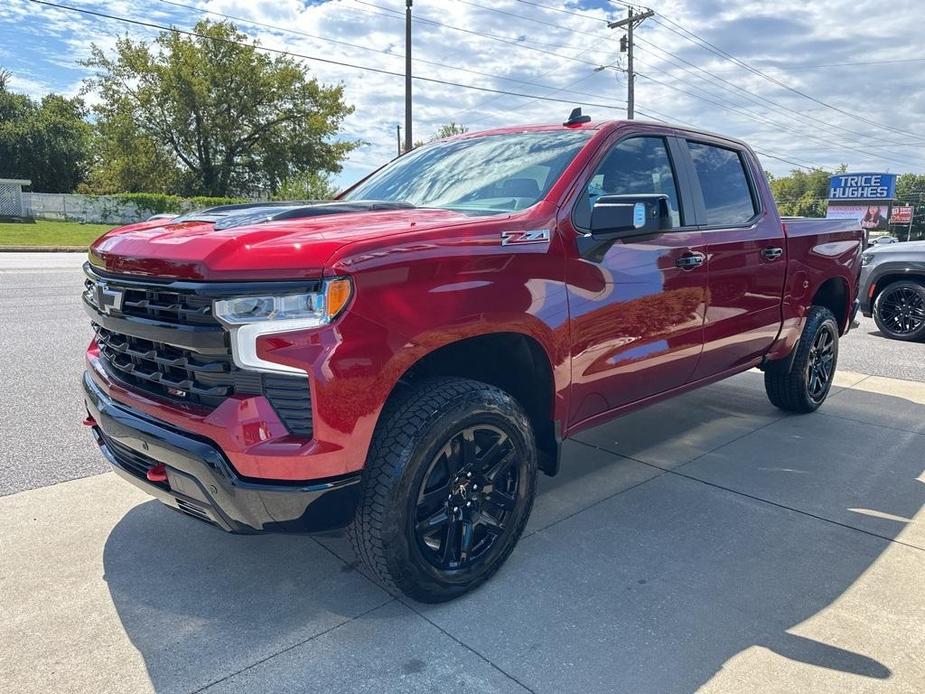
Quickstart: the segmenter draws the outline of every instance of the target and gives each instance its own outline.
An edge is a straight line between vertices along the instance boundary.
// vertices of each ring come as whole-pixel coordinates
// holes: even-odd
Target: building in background
[[[31,181],[27,179],[8,179],[0,178],[0,220],[7,219],[14,219],[18,220],[27,218],[31,216],[31,212],[26,204],[22,189],[31,185]]]

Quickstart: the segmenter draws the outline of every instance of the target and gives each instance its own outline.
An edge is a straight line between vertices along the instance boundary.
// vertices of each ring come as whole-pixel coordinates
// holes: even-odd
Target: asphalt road
[[[93,333],[80,303],[82,254],[23,254],[0,252],[0,381],[5,405],[0,409],[0,495],[102,472],[107,468],[89,434],[80,423],[85,416],[80,381],[83,370],[83,353]]]
[[[0,341],[0,381],[14,405],[0,409],[0,426],[6,434],[0,438],[0,460],[7,461],[0,469],[0,495],[102,472],[107,469],[86,430],[79,424],[84,417],[80,379],[83,369],[83,352],[92,334],[80,301],[83,255],[64,253],[0,253],[0,315],[3,319]],[[882,337],[871,319],[861,318],[861,325],[840,343],[839,370],[925,382],[925,344],[896,342]]]

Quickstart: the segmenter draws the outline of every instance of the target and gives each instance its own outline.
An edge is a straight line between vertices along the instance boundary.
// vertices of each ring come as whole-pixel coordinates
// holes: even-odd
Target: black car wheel
[[[799,342],[792,357],[766,364],[764,378],[767,395],[772,404],[783,410],[802,413],[814,412],[825,400],[831,388],[837,364],[839,331],[835,316],[826,308],[814,305],[810,310]]]
[[[892,283],[886,287],[878,294],[874,305],[873,316],[878,329],[886,336],[893,339],[911,341],[925,338],[925,287],[915,282],[905,280]]]
[[[389,403],[376,432],[364,472],[364,494],[349,534],[358,557],[387,588],[396,589],[421,602],[439,602],[452,599],[478,586],[497,571],[514,548],[527,522],[534,498],[537,461],[532,426],[519,404],[503,390],[472,380],[442,378],[422,381]]]

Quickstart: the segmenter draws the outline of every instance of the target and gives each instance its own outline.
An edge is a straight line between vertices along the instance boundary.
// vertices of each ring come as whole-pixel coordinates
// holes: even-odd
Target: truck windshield
[[[404,201],[420,207],[452,209],[471,214],[491,214],[524,209],[538,202],[546,193],[590,137],[589,130],[541,131],[494,135],[428,144],[395,160],[351,191],[342,199]]]

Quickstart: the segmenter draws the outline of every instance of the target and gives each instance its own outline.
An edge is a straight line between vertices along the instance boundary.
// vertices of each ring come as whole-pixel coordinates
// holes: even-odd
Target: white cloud
[[[845,161],[858,170],[925,170],[925,137],[917,140],[925,104],[921,62],[806,68],[810,65],[922,58],[911,33],[925,17],[919,0],[892,2],[888,13],[875,0],[798,2],[794,0],[751,0],[734,4],[715,0],[667,0],[656,7],[661,14],[638,30],[637,109],[745,139],[761,150],[790,160],[831,167]],[[623,17],[621,6],[597,0],[530,0],[581,15],[543,9],[519,0],[430,0],[414,4],[415,75],[527,94],[610,105],[584,107],[597,119],[623,117],[625,78],[613,71],[594,72],[594,66],[619,62],[618,30],[608,30],[602,19]],[[240,17],[239,27],[268,47],[401,73],[404,68],[404,3],[399,0],[336,0],[308,3],[297,0],[176,0],[199,10],[149,0],[83,1],[80,7],[189,29],[204,10]],[[108,46],[120,32],[150,38],[151,30],[14,0],[0,8],[0,40],[14,30],[35,49],[26,75],[5,55],[0,58],[32,92],[48,85],[61,91],[73,88],[80,76],[73,64],[86,55],[91,42]],[[403,124],[403,78],[305,60],[313,75],[327,83],[344,83],[347,100],[357,108],[346,124],[346,135],[370,143],[353,153],[341,180],[353,179],[395,155],[395,124]],[[524,122],[560,122],[572,104],[493,94],[416,80],[414,84],[414,136],[425,139],[443,123],[454,120],[475,129]],[[913,135],[890,131],[821,105],[749,71],[679,35],[668,18],[783,83],[845,111]],[[766,167],[779,174],[792,166],[766,157]],[[467,29],[467,33],[436,25],[432,21]],[[697,71],[704,68],[735,87]]]

